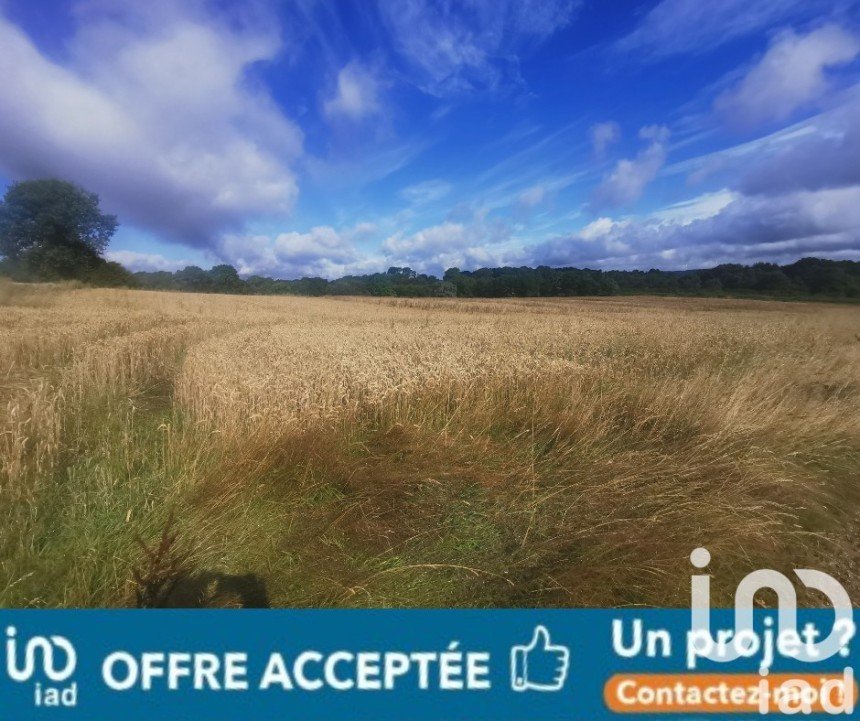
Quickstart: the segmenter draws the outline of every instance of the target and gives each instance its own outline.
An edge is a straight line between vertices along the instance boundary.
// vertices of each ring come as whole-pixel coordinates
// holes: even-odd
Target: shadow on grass
[[[176,580],[170,591],[161,598],[159,608],[268,608],[270,604],[265,583],[258,575],[250,573],[241,575],[228,574],[210,571],[192,573]]]

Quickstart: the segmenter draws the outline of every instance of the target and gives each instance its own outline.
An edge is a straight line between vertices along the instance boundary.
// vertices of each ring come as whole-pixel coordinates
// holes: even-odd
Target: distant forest
[[[147,289],[275,295],[302,295],[306,296],[347,295],[408,297],[521,297],[604,296],[624,294],[711,295],[758,295],[772,297],[811,297],[842,299],[860,299],[860,262],[827,260],[809,257],[787,265],[757,263],[753,265],[725,264],[709,269],[678,271],[649,270],[607,271],[574,268],[528,267],[483,268],[475,271],[447,270],[442,278],[418,273],[407,267],[392,267],[386,272],[328,280],[321,278],[279,280],[258,276],[242,278],[231,265],[219,265],[208,271],[192,266],[176,272],[139,272],[130,274],[125,284]]]
[[[189,292],[261,295],[498,298],[513,297],[601,296],[647,294],[665,295],[738,296],[802,299],[806,298],[860,301],[860,262],[831,260],[808,257],[787,265],[757,263],[753,265],[725,264],[708,269],[672,271],[654,269],[629,271],[539,267],[504,267],[462,271],[457,268],[448,269],[442,278],[419,273],[407,267],[391,267],[385,272],[363,275],[352,275],[333,280],[316,277],[284,280],[254,275],[242,278],[233,266],[224,264],[205,270],[194,265],[175,272],[130,272],[118,263],[106,261],[93,254],[88,265],[73,263],[48,269],[43,265],[36,271],[0,259],[0,274],[19,281],[49,281],[75,279],[97,287],[122,287]]]

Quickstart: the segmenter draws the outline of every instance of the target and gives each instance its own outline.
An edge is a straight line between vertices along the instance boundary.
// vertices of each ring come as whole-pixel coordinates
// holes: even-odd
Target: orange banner
[[[608,708],[617,713],[765,713],[808,712],[851,713],[858,696],[857,685],[850,672],[846,674],[774,674],[764,677],[757,674],[619,674],[610,678],[604,688],[604,700]]]

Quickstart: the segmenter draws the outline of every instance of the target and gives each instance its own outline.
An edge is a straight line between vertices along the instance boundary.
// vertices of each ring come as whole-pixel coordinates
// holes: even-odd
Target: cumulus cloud
[[[346,118],[355,121],[379,114],[382,110],[380,99],[380,82],[372,71],[353,61],[346,65],[338,74],[333,94],[324,101],[323,108],[325,115],[330,119]]]
[[[458,222],[450,220],[438,225],[425,228],[411,234],[398,233],[387,238],[382,244],[382,251],[390,264],[401,266],[406,265],[422,272],[440,274],[450,267],[470,268],[511,264],[521,261],[524,256],[523,248],[510,244],[510,230],[505,223],[491,221],[478,215],[468,221],[464,219]]]
[[[633,159],[625,159],[618,161],[612,171],[608,173],[594,193],[593,201],[596,206],[619,206],[631,204],[641,197],[645,188],[655,177],[666,161],[667,153],[666,144],[669,137],[669,130],[664,126],[653,125],[644,127],[638,132],[641,139],[648,141],[648,145]]]
[[[383,242],[383,249],[392,254],[411,260],[424,260],[427,256],[459,249],[467,246],[470,241],[466,227],[463,223],[446,222],[439,225],[427,228],[408,236],[400,234],[391,236]]]
[[[217,247],[219,257],[235,266],[242,275],[258,274],[286,278],[309,276],[336,278],[344,275],[380,272],[391,266],[409,266],[420,272],[432,273],[439,276],[449,267],[473,268],[480,266],[493,266],[523,261],[525,251],[513,242],[507,224],[487,219],[482,213],[469,213],[457,221],[451,220],[410,233],[400,232],[390,235],[373,251],[368,250],[366,241],[379,230],[374,224],[360,223],[351,228],[339,230],[329,226],[317,226],[306,232],[286,232],[273,235],[257,235],[227,234]]]
[[[592,125],[590,129],[590,137],[594,153],[597,158],[602,158],[610,145],[619,141],[621,137],[621,130],[619,124],[613,121],[607,121]]]
[[[224,229],[239,226],[249,214],[284,214],[290,211],[299,190],[291,165],[302,153],[302,135],[296,125],[283,116],[267,93],[247,80],[251,65],[274,58],[280,43],[270,26],[252,26],[195,12],[199,3],[157,2],[157,18],[147,13],[145,4],[91,3],[70,43],[70,60],[63,65],[42,52],[30,38],[0,15],[0,168],[11,177],[59,176],[77,182],[100,194],[105,206],[124,220],[188,244],[205,248]]]
[[[610,268],[686,268],[703,267],[724,262],[751,262],[765,259],[789,262],[803,255],[822,255],[860,259],[860,252],[856,240],[860,227],[860,185],[846,188],[788,193],[780,196],[736,196],[716,212],[695,220],[661,218],[659,213],[645,219],[616,223],[601,218],[599,233],[589,232],[556,238],[533,247],[532,262],[554,265],[574,265]]]
[[[778,36],[761,59],[738,84],[717,98],[716,107],[729,123],[741,128],[748,128],[774,121],[784,121],[797,111],[814,104],[826,94],[830,87],[827,70],[846,64],[860,54],[860,40],[836,25],[829,24],[801,36],[789,30]]]
[[[584,240],[591,241],[603,237],[607,235],[621,224],[609,217],[600,217],[586,225],[579,231],[578,236]]]
[[[716,2],[705,2],[701,0],[662,0],[645,15],[635,30],[617,43],[616,48],[619,53],[634,53],[656,58],[685,53],[702,53],[736,38],[745,36],[783,21],[804,16],[813,17],[830,8],[825,0],[761,0],[751,3],[746,0],[720,0]]]
[[[355,242],[357,236],[368,231],[368,227],[357,227],[351,230],[339,231],[329,226],[318,226],[307,232],[287,232],[274,235],[227,235],[220,241],[219,254],[233,264],[242,275],[260,274],[286,278],[309,277],[321,277],[334,278],[353,273],[369,272],[379,269],[380,261],[361,252]]]
[[[480,0],[467,3],[455,3],[444,0],[379,0],[379,9],[397,51],[410,68],[415,84],[427,93],[438,96],[495,88],[517,77],[517,54],[542,41],[567,24],[580,4],[580,0]]]

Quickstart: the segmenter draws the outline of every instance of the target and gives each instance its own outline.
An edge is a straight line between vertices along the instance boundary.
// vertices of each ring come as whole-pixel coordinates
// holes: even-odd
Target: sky
[[[403,266],[438,275],[448,268],[542,265],[616,269],[697,269],[725,262],[791,262],[805,256],[860,260],[860,0],[328,0],[146,0],[0,0],[0,186],[30,178],[60,177],[94,192],[121,223],[107,254],[133,270],[168,270],[230,262],[244,275],[336,277]]]

